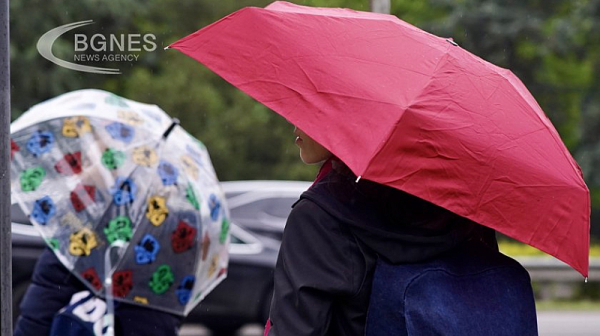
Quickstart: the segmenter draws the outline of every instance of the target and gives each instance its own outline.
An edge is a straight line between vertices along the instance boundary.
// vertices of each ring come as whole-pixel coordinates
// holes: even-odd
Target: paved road
[[[199,325],[184,325],[179,335],[180,336],[211,336],[210,331],[203,327]],[[263,328],[259,325],[247,325],[238,332],[238,336],[263,336]]]
[[[544,312],[538,312],[538,316],[539,336],[569,336],[573,335],[580,336],[600,336],[600,311],[582,312],[572,312],[558,311],[554,312],[546,311]]]
[[[600,311],[584,312],[545,311],[538,313],[539,336],[600,336]],[[179,336],[210,336],[210,332],[200,326],[191,326],[185,325]],[[237,336],[262,336],[262,327],[258,325],[245,326]]]

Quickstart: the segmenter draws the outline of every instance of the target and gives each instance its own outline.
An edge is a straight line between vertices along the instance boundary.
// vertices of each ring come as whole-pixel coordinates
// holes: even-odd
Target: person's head
[[[296,136],[295,144],[300,148],[300,157],[305,164],[318,164],[328,159],[333,155],[327,149],[318,143],[307,135],[303,131],[296,127],[295,126],[294,133]]]

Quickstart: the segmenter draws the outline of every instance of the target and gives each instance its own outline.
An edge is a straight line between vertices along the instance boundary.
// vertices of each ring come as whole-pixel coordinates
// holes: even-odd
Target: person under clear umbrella
[[[53,323],[56,314],[70,303],[75,294],[85,292],[88,288],[67,269],[62,264],[51,250],[47,248],[38,259],[32,277],[31,283],[20,304],[20,315],[17,320],[14,329],[14,336],[58,336],[59,334],[51,335],[51,331],[60,332],[60,336],[76,336],[95,335],[91,333],[85,335],[84,331],[89,332],[102,325],[104,313],[99,315],[96,321],[90,321],[90,315],[81,315],[85,310],[76,313],[79,320],[74,320],[69,324],[64,321],[58,325]],[[117,302],[115,306],[115,336],[154,335],[176,336],[184,317],[131,304]],[[103,301],[95,301],[101,304],[96,306],[101,309]],[[90,322],[87,326],[82,322]]]
[[[15,148],[11,162],[12,196],[50,247],[39,259],[29,287],[21,304],[21,314],[15,328],[15,335],[57,336],[93,334],[112,335],[112,329],[118,335],[176,335],[182,320],[227,274],[229,215],[222,191],[205,146],[181,127],[178,120],[172,118],[157,106],[133,101],[101,90],[79,90],[70,92],[34,106],[11,125],[11,139]]]

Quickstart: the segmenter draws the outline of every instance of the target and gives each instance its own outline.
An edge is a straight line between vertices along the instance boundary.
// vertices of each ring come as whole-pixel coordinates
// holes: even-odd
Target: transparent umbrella
[[[205,146],[187,132],[157,106],[138,103],[100,90],[82,90],[65,94],[33,107],[11,125],[11,181],[12,195],[63,264],[98,296],[107,296],[109,308],[112,304],[111,295],[118,301],[144,306],[184,316],[221,281],[226,277],[229,237],[229,211]]]

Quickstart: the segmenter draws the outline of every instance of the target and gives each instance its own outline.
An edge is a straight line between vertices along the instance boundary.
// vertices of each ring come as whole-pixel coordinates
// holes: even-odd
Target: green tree
[[[163,47],[242,7],[268,5],[269,0],[172,0],[156,1],[126,0],[107,1],[93,0],[65,0],[58,3],[36,0],[13,0],[11,4],[11,42],[13,118],[33,104],[71,90],[90,87],[104,89],[126,97],[158,105],[181,120],[185,128],[207,144],[220,179],[312,179],[317,171],[300,163],[291,132],[293,127],[284,120],[227,83],[201,65],[173,50],[162,51]],[[452,37],[464,48],[495,64],[510,69],[526,84],[557,128],[563,139],[582,167],[586,181],[593,193],[594,205],[600,209],[600,98],[600,28],[600,0],[427,0],[423,1],[393,0],[391,14],[440,36]],[[59,67],[42,58],[36,51],[37,39],[48,30],[63,24],[93,19],[96,24],[80,28],[87,34],[153,33],[157,36],[158,51],[141,55],[138,62],[127,64],[93,64],[98,66],[123,68],[123,75],[114,76],[80,73]],[[368,10],[368,0],[303,0],[296,3],[313,6],[348,7],[357,10]],[[72,36],[67,34],[55,43],[55,54],[68,58],[73,52]]]
[[[109,89],[110,76],[77,72],[60,67],[48,61],[40,56],[36,47],[38,39],[48,30],[69,23],[94,19],[94,24],[80,28],[82,32],[99,32],[104,34],[128,32],[134,29],[133,21],[129,21],[133,14],[142,10],[144,1],[138,0],[117,0],[111,1],[89,0],[66,0],[58,2],[38,0],[12,0],[10,4],[11,101],[13,120],[26,109],[39,102],[73,90],[85,88],[102,88]],[[58,39],[54,44],[53,52],[59,57],[72,60],[73,50],[73,34],[65,34],[64,38]],[[97,63],[93,65],[104,67],[114,67],[114,64],[104,63]]]

